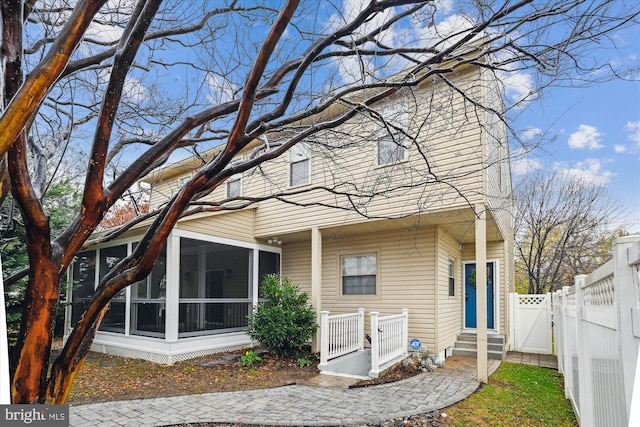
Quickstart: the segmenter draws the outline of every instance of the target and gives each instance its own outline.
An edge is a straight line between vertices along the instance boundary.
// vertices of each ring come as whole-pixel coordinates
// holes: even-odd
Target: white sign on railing
[[[613,248],[613,258],[588,276],[576,276],[574,287],[566,287],[554,294],[556,319],[555,326],[555,344],[557,349],[559,370],[565,377],[565,395],[571,401],[581,426],[631,426],[633,417],[637,416],[632,411],[632,400],[640,391],[640,386],[635,379],[638,373],[640,334],[634,333],[635,318],[640,312],[640,236],[630,236],[617,239]]]

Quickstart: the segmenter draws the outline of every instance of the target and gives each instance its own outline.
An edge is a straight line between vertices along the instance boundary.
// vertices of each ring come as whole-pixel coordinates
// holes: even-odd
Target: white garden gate
[[[510,293],[510,320],[511,326],[510,331],[513,350],[527,353],[552,354],[552,318],[551,297],[550,293],[545,294],[523,295],[515,293]]]

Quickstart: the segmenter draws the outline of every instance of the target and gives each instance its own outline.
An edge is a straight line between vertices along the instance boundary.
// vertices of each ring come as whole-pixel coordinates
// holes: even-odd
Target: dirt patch
[[[210,355],[192,359],[169,366],[138,359],[130,359],[91,352],[75,379],[68,401],[72,405],[77,405],[110,401],[148,398],[266,388],[294,384],[303,382],[317,375],[317,359],[313,355],[307,358],[312,361],[310,366],[300,366],[297,360],[280,358],[268,353],[259,354],[263,360],[245,368],[238,363],[243,352]]]

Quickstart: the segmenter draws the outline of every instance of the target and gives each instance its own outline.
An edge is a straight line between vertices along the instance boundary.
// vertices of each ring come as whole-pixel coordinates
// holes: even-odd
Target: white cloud
[[[514,72],[504,71],[499,71],[495,73],[503,87],[503,89],[506,100],[509,104],[518,108],[524,108],[530,101],[534,100],[534,83],[532,75],[526,73],[521,71]]]
[[[576,177],[593,184],[602,186],[606,186],[609,182],[610,177],[617,175],[612,172],[603,169],[599,159],[587,159],[584,161],[575,163],[573,166],[569,166],[564,163],[557,163],[554,165],[554,169],[570,177]]]
[[[623,153],[627,151],[626,147],[624,145],[616,144],[614,147],[615,152],[618,153]]]
[[[586,148],[590,150],[598,149],[604,147],[600,143],[602,134],[595,127],[587,125],[581,124],[576,132],[573,133],[569,136],[568,143],[571,149],[582,149]]]
[[[640,121],[633,122],[629,121],[625,126],[625,130],[630,134],[628,134],[628,138],[640,147]]]
[[[142,85],[140,80],[130,77],[126,77],[125,82],[123,88],[123,96],[129,100],[137,103],[141,103],[146,100],[148,96],[148,92],[146,88]]]
[[[520,138],[524,141],[530,141],[541,136],[543,132],[542,131],[542,130],[536,127],[528,127],[521,132],[520,133]]]
[[[237,88],[232,82],[221,76],[214,74],[208,74],[206,82],[209,88],[209,92],[207,95],[207,99],[210,103],[215,104],[227,102],[233,99]]]
[[[527,157],[517,159],[513,159],[511,162],[511,167],[513,175],[525,175],[530,172],[541,169],[543,165],[537,160]]]
[[[529,152],[522,149],[516,149],[511,152],[511,160],[510,160],[512,172],[515,175],[525,175],[530,172],[541,169],[543,166],[541,162],[531,157]]]
[[[335,62],[341,79],[345,83],[362,82],[360,81],[369,82],[374,81],[374,77],[378,77],[379,66],[374,63],[374,59],[366,57],[355,57],[354,56],[337,58]],[[334,31],[349,22],[353,21],[362,10],[369,5],[370,0],[345,0],[341,12],[333,14],[329,17],[327,27],[329,31]],[[385,11],[376,14],[369,20],[364,23],[355,30],[350,37],[354,39],[360,38],[374,29],[382,25],[394,15],[393,9],[386,9]],[[395,46],[404,39],[400,34],[396,34],[392,26],[376,36],[377,41],[389,46]],[[365,43],[364,48],[374,48],[373,43]],[[395,71],[399,71],[399,67],[395,64]]]
[[[416,27],[416,38],[422,46],[435,46],[439,49],[445,49],[460,41],[464,37],[468,35],[465,29],[470,29],[474,24],[473,20],[469,17],[461,14],[453,14],[448,16],[443,20],[434,25],[430,22],[421,22],[422,26]]]

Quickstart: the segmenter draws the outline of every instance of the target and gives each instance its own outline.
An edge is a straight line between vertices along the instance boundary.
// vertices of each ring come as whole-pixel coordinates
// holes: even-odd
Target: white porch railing
[[[352,352],[364,349],[364,309],[360,308],[357,313],[353,313],[330,316],[328,311],[321,311],[320,332],[320,369],[327,364],[329,360],[348,354]]]
[[[634,396],[634,382],[638,369],[640,338],[640,235],[616,239],[613,249],[614,258],[589,275],[576,276],[575,285],[554,293],[555,341],[559,370],[565,377],[565,395],[571,401],[580,425],[584,427],[613,425],[620,426],[635,425],[633,408],[640,406],[640,384],[636,384]]]
[[[360,308],[357,313],[342,314],[330,316],[328,311],[321,311],[320,328],[320,361],[318,368],[322,370],[327,367],[328,361],[353,352],[364,349],[364,309]],[[402,314],[380,317],[378,312],[371,312],[371,368],[369,372],[370,377],[378,376],[385,364],[397,358],[408,355],[408,309],[403,309]]]
[[[408,356],[408,350],[407,346],[408,340],[408,309],[402,309],[402,314],[382,317],[378,317],[379,312],[371,312],[371,370],[368,375],[371,377],[377,377],[381,371],[384,364],[402,356]]]

